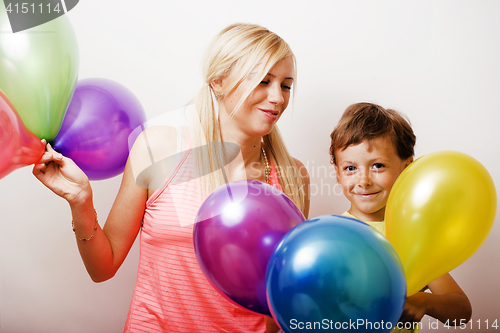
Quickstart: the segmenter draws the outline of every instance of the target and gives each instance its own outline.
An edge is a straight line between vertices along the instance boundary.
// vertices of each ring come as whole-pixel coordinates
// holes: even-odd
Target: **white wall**
[[[469,154],[483,163],[500,187],[498,124],[500,120],[500,19],[500,2],[495,0],[445,1],[299,1],[263,0],[241,1],[178,1],[84,0],[68,14],[78,37],[81,58],[80,78],[105,77],[124,84],[141,100],[149,119],[181,106],[193,97],[201,83],[201,57],[210,39],[224,27],[233,22],[249,22],[264,25],[284,37],[294,49],[298,60],[299,76],[294,104],[280,121],[280,127],[291,152],[308,166],[312,177],[313,194],[311,216],[341,213],[349,206],[336,187],[328,155],[329,135],[345,108],[355,102],[370,101],[405,112],[411,120],[418,138],[416,157],[438,150],[456,150]],[[0,181],[0,332],[120,332],[123,327],[132,293],[138,259],[138,246],[134,247],[118,274],[111,280],[101,284],[91,282],[79,257],[71,227],[69,206],[36,181],[28,167],[14,172]],[[478,319],[484,331],[486,320],[492,321],[500,317],[500,227],[498,219],[488,239],[476,254],[452,273],[473,303],[473,325],[462,331],[478,332]],[[120,182],[120,176],[109,180],[93,182],[96,208],[102,225],[112,204]],[[430,319],[425,316],[423,332],[439,332],[427,327]]]

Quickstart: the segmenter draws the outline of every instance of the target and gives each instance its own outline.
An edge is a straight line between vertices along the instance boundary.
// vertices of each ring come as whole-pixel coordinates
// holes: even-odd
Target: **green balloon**
[[[15,107],[25,125],[36,135],[41,139],[44,138],[50,141],[55,138],[61,126],[65,114],[73,94],[77,80],[79,63],[78,48],[76,37],[67,15],[62,16],[46,23],[17,33],[12,32],[3,1],[0,1],[0,87]]]

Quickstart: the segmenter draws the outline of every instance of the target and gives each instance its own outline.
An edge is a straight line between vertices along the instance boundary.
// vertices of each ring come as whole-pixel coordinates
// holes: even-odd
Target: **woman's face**
[[[220,100],[220,116],[221,124],[228,122],[248,135],[261,137],[270,133],[276,123],[288,105],[290,97],[293,81],[293,62],[290,56],[278,62],[272,67],[264,78],[241,105],[232,118],[229,116],[233,111],[240,101],[252,79],[251,77],[245,78],[235,89]]]

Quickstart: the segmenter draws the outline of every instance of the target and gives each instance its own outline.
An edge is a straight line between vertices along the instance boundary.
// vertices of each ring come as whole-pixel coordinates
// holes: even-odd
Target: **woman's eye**
[[[261,84],[265,85],[269,84],[269,81],[261,81],[260,85]]]
[[[286,90],[291,90],[292,87],[287,85],[282,85],[282,88]]]

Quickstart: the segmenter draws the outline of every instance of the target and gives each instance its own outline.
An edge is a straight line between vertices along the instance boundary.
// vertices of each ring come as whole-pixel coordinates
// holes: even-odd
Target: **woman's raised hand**
[[[46,151],[38,162],[33,166],[33,173],[36,178],[55,193],[68,201],[70,205],[82,203],[91,195],[92,191],[88,178],[82,170],[70,159],[57,152],[43,138],[42,142],[46,147]]]

